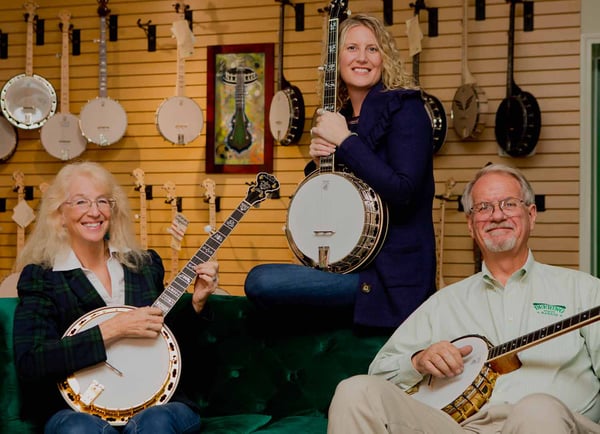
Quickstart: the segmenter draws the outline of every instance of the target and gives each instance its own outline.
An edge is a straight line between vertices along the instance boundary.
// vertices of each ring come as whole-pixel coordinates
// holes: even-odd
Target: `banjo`
[[[285,10],[285,6],[292,3],[288,0],[275,0],[281,2],[279,30],[279,78],[278,85],[279,89],[272,98],[269,115],[269,124],[272,135],[277,143],[284,145],[288,145],[294,143],[298,143],[302,135],[305,121],[305,111],[304,100],[300,89],[287,81],[284,76],[283,67],[284,32]]]
[[[63,160],[69,160],[80,156],[85,150],[87,145],[87,141],[81,132],[79,125],[79,118],[69,112],[69,35],[71,28],[69,21],[71,17],[70,12],[64,10],[59,13],[60,25],[62,36],[61,77],[61,97],[60,112],[50,117],[46,123],[42,126],[41,133],[41,140],[42,144],[48,153],[54,157]]]
[[[456,91],[452,102],[451,117],[453,121],[453,126],[455,131],[462,140],[478,138],[485,128],[485,117],[488,111],[488,100],[486,94],[476,83],[468,68],[467,54],[468,4],[468,0],[463,0],[463,18],[462,41],[462,84]]]
[[[0,93],[0,106],[5,117],[14,126],[21,129],[35,129],[41,127],[55,112],[57,104],[56,92],[51,84],[44,78],[33,73],[33,26],[37,16],[35,15],[38,5],[32,1],[28,1],[23,5],[26,10],[27,28],[26,63],[26,69],[25,73],[13,77],[4,85]]]
[[[58,383],[58,388],[64,399],[74,410],[98,416],[112,425],[125,425],[131,417],[148,407],[163,404],[169,401],[173,395],[180,379],[182,365],[180,349],[174,336],[167,326],[163,326],[160,335],[154,339],[122,339],[106,348],[107,358],[105,362],[80,370]],[[166,316],[194,280],[196,275],[193,269],[198,264],[209,260],[246,213],[254,206],[266,199],[268,195],[279,188],[279,183],[273,175],[262,172],[257,175],[255,182],[251,183],[246,197],[217,231],[210,236],[156,300],[152,306],[160,308]],[[68,339],[79,332],[93,327],[121,312],[126,312],[136,308],[128,306],[113,306],[100,308],[90,312],[74,322],[63,335],[63,339]]]
[[[289,204],[285,232],[290,248],[297,258],[305,265],[336,273],[348,273],[368,264],[380,250],[387,234],[388,212],[386,205],[372,188],[351,173],[335,170],[334,154],[320,158],[320,167],[300,183]],[[346,5],[344,0],[332,0],[330,4],[330,14],[328,26],[327,64],[323,68],[324,74],[323,108],[333,113],[336,109],[337,75],[337,59],[338,29],[341,15],[345,13]]]
[[[0,162],[7,161],[15,153],[17,146],[18,142],[18,138],[17,131],[16,127],[9,122],[4,116],[0,116]]]
[[[441,101],[435,96],[421,89],[422,98],[425,104],[425,108],[432,122],[433,136],[432,145],[433,143],[433,154],[437,153],[445,142],[447,133],[447,121],[445,109]],[[413,54],[412,67],[413,78],[416,85],[420,87],[420,52]],[[425,0],[416,0],[414,4],[410,2],[410,6],[415,8],[414,15],[418,18],[420,10],[426,9]]]
[[[506,96],[500,104],[496,112],[495,129],[496,141],[507,154],[513,157],[521,157],[531,155],[535,149],[539,138],[541,127],[541,114],[538,102],[531,93],[521,90],[514,80],[513,74],[514,36],[515,4],[518,0],[510,0],[510,14],[508,44],[508,63]]]
[[[419,383],[407,391],[416,399],[435,408],[439,408],[448,414],[459,423],[476,413],[490,399],[497,377],[515,370],[521,366],[517,353],[545,341],[590,324],[600,319],[600,305],[494,347],[485,337],[477,335],[467,335],[452,341],[458,348],[470,344],[473,348],[471,353],[464,358],[464,371],[460,375],[449,378],[434,378],[428,375]]]
[[[194,140],[201,133],[203,125],[203,114],[201,109],[195,101],[184,95],[185,83],[185,58],[194,52],[191,46],[188,52],[184,52],[184,42],[193,38],[188,22],[183,16],[184,11],[190,7],[182,2],[176,2],[175,7],[177,12],[182,11],[180,19],[174,22],[171,29],[174,36],[177,40],[177,71],[176,94],[162,102],[156,113],[156,126],[161,135],[170,142],[179,145],[184,145]]]
[[[108,146],[120,140],[123,136],[127,127],[127,115],[121,104],[107,96],[107,61],[106,38],[106,17],[110,14],[110,10],[107,6],[108,0],[98,0],[99,5],[97,11],[100,17],[99,62],[99,96],[92,100],[87,102],[80,111],[80,127],[83,134],[89,142],[102,146]]]

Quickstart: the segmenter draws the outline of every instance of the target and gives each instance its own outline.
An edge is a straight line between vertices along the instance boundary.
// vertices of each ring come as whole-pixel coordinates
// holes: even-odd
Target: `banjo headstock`
[[[108,4],[108,0],[98,0],[98,5],[97,12],[100,17],[105,17],[109,15],[111,11],[110,10],[107,5]]]
[[[136,190],[138,189],[143,190],[145,187],[145,175],[144,171],[140,168],[136,168],[133,172],[133,176],[135,177],[136,181]]]
[[[210,203],[215,203],[216,196],[215,191],[215,185],[216,187],[215,181],[209,178],[206,178],[202,183],[203,188],[204,186],[205,192],[205,196],[206,200]]]
[[[70,21],[71,17],[71,13],[67,10],[61,10],[58,15],[60,22],[62,32],[68,32],[69,30]]]
[[[168,181],[163,184],[162,188],[166,191],[166,197],[165,202],[168,203],[172,203],[176,198],[175,193],[176,187],[173,181]]]
[[[23,5],[23,6],[26,11],[26,19],[28,23],[33,23],[35,19],[35,15],[39,5],[33,1],[29,0]]]

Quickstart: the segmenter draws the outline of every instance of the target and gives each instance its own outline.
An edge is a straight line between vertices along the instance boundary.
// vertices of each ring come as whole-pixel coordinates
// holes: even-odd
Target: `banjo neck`
[[[148,245],[147,240],[147,217],[146,188],[144,179],[145,175],[143,170],[140,168],[138,168],[133,170],[133,175],[136,179],[136,183],[135,190],[139,190],[140,204],[140,244],[143,249],[147,249]]]
[[[181,97],[185,96],[185,56],[181,47],[178,40],[177,47],[177,65],[176,90],[175,95]],[[175,9],[177,13],[179,21],[185,21],[185,11],[189,9],[189,5],[187,5],[182,1],[175,3]],[[175,22],[173,25],[173,29],[176,29]],[[178,35],[176,34],[176,40]]]
[[[171,208],[171,221],[175,222],[179,210],[177,201],[178,202],[177,198],[175,194],[175,185],[172,181],[168,181],[163,185],[163,189],[167,192],[167,196],[165,202],[169,204]],[[171,259],[170,282],[174,279],[176,275],[178,270],[179,250],[172,246],[171,251]]]
[[[516,84],[514,80],[514,49],[515,19],[515,0],[510,0],[510,14],[509,21],[508,44],[508,55],[507,72],[506,95],[508,97],[515,95],[521,91]]]
[[[28,77],[33,75],[33,29],[34,23],[37,19],[36,12],[38,6],[34,1],[29,1],[24,4],[24,8],[26,9],[27,26],[26,45],[26,58],[25,73]]]
[[[275,177],[264,172],[260,172],[257,176],[256,181],[251,183],[247,196],[224,222],[218,230],[211,234],[194,255],[184,266],[172,281],[155,301],[152,306],[157,307],[166,315],[194,281],[196,277],[194,267],[199,264],[209,261],[215,254],[218,249],[244,216],[252,207],[265,200],[269,194],[279,188],[279,183]]]
[[[463,10],[462,33],[461,55],[462,84],[470,84],[475,83],[475,80],[468,68],[468,4],[468,0],[463,0]]]
[[[18,204],[25,200],[25,196],[24,191],[25,187],[24,182],[24,175],[22,171],[15,171],[12,176],[14,181],[15,181],[13,189],[17,194]],[[23,248],[25,240],[25,227],[17,223],[17,231],[16,256],[19,256]]]
[[[338,66],[338,53],[339,31],[340,18],[345,12],[346,6],[344,0],[335,4],[330,5],[330,16],[328,21],[327,38],[327,46],[326,63],[323,67],[324,73],[322,107],[325,111],[337,112]],[[319,170],[322,172],[332,172],[334,169],[334,153],[327,156],[320,157],[320,163]]]
[[[61,61],[61,98],[60,111],[64,114],[69,113],[69,47],[70,21],[71,13],[65,10],[59,13],[59,18],[61,21],[59,24],[62,34]]]
[[[110,10],[107,6],[108,0],[99,0],[98,14],[100,17],[100,28],[99,51],[99,97],[104,98],[108,97],[107,86],[107,57],[106,34],[106,17],[110,14]]]
[[[548,340],[590,324],[600,320],[600,305],[539,329],[502,344],[489,349],[487,362],[499,373],[504,373],[509,372],[520,367],[520,362],[516,361],[516,353],[544,342]]]
[[[443,275],[443,261],[444,239],[445,214],[446,206],[446,202],[449,201],[451,196],[453,187],[455,186],[456,182],[453,178],[449,178],[446,183],[446,189],[444,193],[440,198],[441,199],[440,212],[440,224],[438,246],[437,282],[437,290],[441,289],[446,286]]]

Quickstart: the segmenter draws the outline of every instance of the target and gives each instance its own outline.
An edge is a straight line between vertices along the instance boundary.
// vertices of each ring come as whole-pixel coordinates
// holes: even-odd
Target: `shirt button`
[[[370,285],[367,283],[363,283],[361,289],[362,292],[367,294],[370,293],[371,289],[371,285]]]

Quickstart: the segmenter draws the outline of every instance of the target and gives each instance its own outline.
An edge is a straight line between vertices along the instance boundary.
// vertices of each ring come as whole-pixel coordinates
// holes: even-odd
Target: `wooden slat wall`
[[[501,161],[523,168],[539,194],[545,194],[547,210],[540,214],[531,244],[540,260],[571,267],[578,267],[579,112],[579,0],[547,0],[535,2],[535,32],[522,32],[522,5],[517,5],[515,60],[515,80],[522,89],[535,95],[541,107],[543,127],[535,155],[527,158],[499,157],[493,127],[496,110],[506,91],[508,5],[505,0],[486,0],[486,21],[474,21],[474,0],[470,0],[468,50],[469,68],[489,100],[486,130],[477,141],[461,142],[453,131],[449,112],[455,90],[461,83],[462,0],[427,0],[427,7],[439,7],[439,37],[424,37],[420,63],[421,85],[444,102],[448,118],[448,139],[435,158],[436,192],[441,195],[450,176],[458,182],[453,192],[458,195],[473,172],[490,161]],[[148,201],[148,245],[162,255],[169,271],[171,210],[160,187],[169,180],[176,184],[176,195],[183,198],[183,213],[191,220],[179,256],[182,264],[207,237],[204,229],[209,219],[202,182],[207,176],[215,180],[221,207],[216,223],[221,224],[245,195],[253,174],[205,174],[205,129],[199,138],[182,147],[163,141],[154,124],[155,111],[164,99],[174,94],[176,73],[175,40],[170,36],[170,26],[176,17],[172,0],[111,0],[108,6],[118,18],[118,41],[107,43],[108,63],[108,95],[121,103],[129,116],[126,137],[105,149],[91,143],[80,159],[99,161],[110,168],[129,192],[133,210],[140,209],[133,170],[139,167],[145,172],[145,184],[152,185],[154,198]],[[250,211],[217,253],[221,266],[221,286],[233,294],[242,294],[245,274],[258,263],[294,261],[283,232],[289,198],[303,177],[302,170],[308,158],[309,135],[305,133],[299,145],[274,148],[274,172],[281,184],[281,198],[266,201],[258,208]],[[195,53],[186,60],[186,95],[195,99],[206,113],[207,46],[252,43],[277,43],[280,4],[273,0],[224,0],[217,2],[189,0],[194,19]],[[98,18],[96,0],[38,0],[38,16],[45,20],[45,45],[34,47],[34,72],[49,80],[60,95],[60,34],[57,15],[62,8],[70,10],[74,27],[81,30],[81,56],[70,56],[70,109],[75,114],[98,93]],[[0,212],[0,276],[10,273],[16,252],[16,226],[11,217],[16,201],[12,178],[14,170],[23,170],[27,187],[50,181],[64,163],[51,157],[41,146],[38,130],[18,130],[19,142],[16,153],[0,166],[0,198],[6,198],[6,212]],[[302,90],[306,106],[306,132],[317,104],[316,84],[325,16],[319,12],[329,2],[309,0],[305,3],[305,31],[295,32],[293,8],[287,8],[285,26],[284,69],[286,78]],[[443,275],[448,283],[474,272],[472,246],[463,217],[453,201],[446,207]],[[0,7],[0,30],[9,34],[8,59],[0,59],[0,84],[25,71],[25,25],[21,2],[1,2]],[[393,32],[410,69],[404,22],[415,14],[407,1],[395,0]],[[351,10],[383,17],[383,1],[351,0]],[[139,20],[157,25],[157,51],[148,53],[146,36],[137,24]],[[434,201],[433,218],[440,221],[439,200]],[[421,12],[422,30],[427,33],[426,13]],[[40,196],[37,188],[30,206],[36,207]]]

